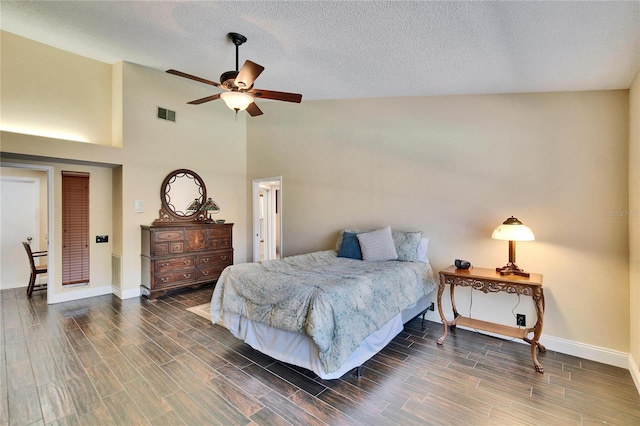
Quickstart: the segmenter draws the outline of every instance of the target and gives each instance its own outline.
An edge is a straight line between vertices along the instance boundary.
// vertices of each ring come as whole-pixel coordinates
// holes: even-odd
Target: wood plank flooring
[[[231,336],[229,332],[186,310],[209,301],[213,287],[179,293],[151,302],[135,298],[122,301],[111,295],[47,306],[43,291],[27,300],[24,289],[0,291],[0,425],[199,425],[210,424],[233,425],[486,425],[590,425],[600,423],[624,425],[640,425],[640,396],[627,370],[549,351],[538,356],[545,368],[544,375],[534,372],[528,346],[463,330],[449,335],[443,347],[434,342],[442,333],[442,324],[414,319],[385,349],[365,364],[360,380],[349,374],[338,380],[323,381],[310,372],[274,361]]]

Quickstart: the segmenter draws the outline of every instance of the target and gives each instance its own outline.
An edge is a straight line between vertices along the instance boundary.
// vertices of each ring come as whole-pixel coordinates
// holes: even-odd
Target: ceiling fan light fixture
[[[251,96],[245,93],[237,91],[229,91],[229,92],[220,93],[220,97],[225,103],[229,108],[235,111],[242,111],[246,109],[254,101]]]

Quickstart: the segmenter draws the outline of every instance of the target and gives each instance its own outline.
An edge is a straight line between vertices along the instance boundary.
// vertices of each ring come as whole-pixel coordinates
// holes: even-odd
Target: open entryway
[[[53,167],[29,164],[0,162],[0,262],[2,266],[0,274],[0,290],[23,287],[26,289],[29,279],[30,271],[28,256],[22,244],[23,241],[30,243],[32,251],[48,251],[49,255],[40,260],[49,265],[49,276],[38,276],[35,284],[51,282],[49,278],[53,276],[54,265],[49,260],[52,256],[53,229],[52,225],[53,207]],[[52,295],[53,285],[48,285],[47,290],[47,297]]]
[[[281,258],[282,248],[282,176],[253,180],[252,191],[253,233],[253,262]]]

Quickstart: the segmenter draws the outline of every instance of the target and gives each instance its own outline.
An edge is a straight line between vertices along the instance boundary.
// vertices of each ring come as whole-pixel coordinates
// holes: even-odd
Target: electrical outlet
[[[516,317],[516,325],[519,326],[525,327],[526,325],[526,315],[522,314],[517,314]]]
[[[427,310],[434,311],[435,311],[435,309],[434,302],[431,302],[431,304],[427,309]]]

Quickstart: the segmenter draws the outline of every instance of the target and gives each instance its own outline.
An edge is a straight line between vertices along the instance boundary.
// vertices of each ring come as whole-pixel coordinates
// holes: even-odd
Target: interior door
[[[253,180],[253,192],[252,196],[253,212],[253,262],[265,260],[281,258],[282,250],[282,213],[282,177],[273,177],[271,178],[257,179]]]
[[[27,286],[30,273],[30,269],[26,253],[21,243],[31,237],[31,244],[36,252],[39,246],[39,190],[40,184],[39,179],[33,178],[11,177],[0,177],[0,264],[2,265],[0,273],[0,289],[6,289]]]

